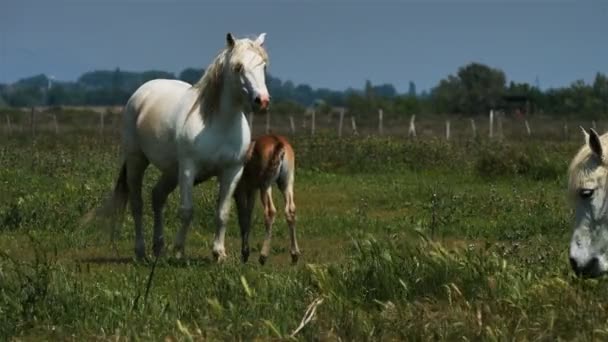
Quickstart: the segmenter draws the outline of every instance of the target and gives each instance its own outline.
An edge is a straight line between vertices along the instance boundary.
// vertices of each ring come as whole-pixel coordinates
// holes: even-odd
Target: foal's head
[[[601,137],[591,128],[588,132],[583,129],[586,143],[579,151],[571,163],[569,171],[569,194],[575,209],[575,223],[569,253],[571,265],[576,274],[589,277],[596,277],[608,271],[608,199],[607,194],[608,182],[608,161],[605,152],[608,148],[608,135]]]

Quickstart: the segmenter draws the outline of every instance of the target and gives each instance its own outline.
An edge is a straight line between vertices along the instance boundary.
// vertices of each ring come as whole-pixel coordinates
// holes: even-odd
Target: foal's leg
[[[248,189],[237,189],[235,192],[235,200],[237,207],[239,224],[241,233],[242,245],[241,253],[243,262],[247,262],[250,254],[249,243],[249,234],[251,227],[252,214],[255,201],[255,192]]]
[[[216,231],[212,250],[214,258],[219,262],[224,260],[226,257],[224,241],[225,239],[225,231],[231,205],[231,201],[236,187],[241,177],[243,169],[242,165],[225,170],[219,177],[219,193],[216,214]]]
[[[297,241],[296,234],[296,208],[294,198],[293,186],[294,182],[294,178],[293,173],[290,173],[287,180],[278,182],[279,187],[283,194],[285,202],[285,210],[286,220],[289,228],[290,234],[290,244],[291,242],[290,252],[292,259],[292,263],[297,263],[299,258],[300,252]]]
[[[272,234],[272,226],[274,222],[276,215],[276,209],[272,200],[271,187],[260,190],[261,194],[261,200],[264,211],[265,227],[266,230],[263,244],[259,259],[259,262],[264,265],[269,254],[270,249],[270,245]]]
[[[177,233],[174,244],[174,249],[176,257],[180,258],[184,256],[185,248],[185,241],[187,233],[192,221],[193,215],[193,188],[196,175],[196,168],[194,167],[194,163],[188,162],[182,162],[179,167],[178,176],[178,180],[180,191],[180,210],[181,226]]]
[[[143,259],[145,256],[145,244],[143,232],[142,213],[143,215],[143,202],[141,193],[144,174],[149,162],[145,156],[141,155],[127,157],[127,181],[129,192],[129,197],[130,207],[134,222],[135,234],[135,254],[138,259]]]
[[[175,188],[177,184],[177,177],[174,172],[170,173],[164,172],[152,190],[152,207],[154,215],[154,225],[153,248],[154,255],[158,256],[163,252],[164,248],[163,219],[163,210],[168,196]]]

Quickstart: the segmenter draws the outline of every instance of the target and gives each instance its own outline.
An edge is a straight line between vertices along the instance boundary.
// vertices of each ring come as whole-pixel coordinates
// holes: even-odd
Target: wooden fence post
[[[489,138],[492,139],[494,135],[493,133],[494,123],[494,111],[492,110],[490,110],[489,119]]]
[[[527,134],[530,138],[531,134],[532,136],[531,129],[527,120],[524,121]]]
[[[55,133],[57,136],[59,133],[59,127],[56,114],[52,114],[54,127]]]
[[[412,115],[410,119],[410,121],[408,131],[408,137],[412,137],[415,138],[416,136],[415,119],[415,115]]]
[[[30,126],[32,138],[35,138],[35,109],[33,106],[31,109],[31,115]]]
[[[564,123],[563,132],[564,136],[564,140],[568,140],[568,124],[566,123]]]
[[[344,109],[342,109],[341,111],[340,109],[339,119],[338,136],[340,139],[342,136],[343,125],[344,113]]]
[[[292,135],[295,135],[296,131],[295,124],[293,117],[293,116],[290,115],[289,117],[290,123],[290,127]]]
[[[471,125],[472,133],[473,138],[476,138],[477,136],[477,132],[475,120],[472,117],[470,120]]]
[[[6,114],[6,120],[7,132],[9,135],[12,134],[12,127],[9,114]]]
[[[104,112],[100,112],[99,133],[101,135],[103,135],[105,123],[104,121],[105,117],[105,113]]]
[[[446,136],[446,140],[450,141],[450,121],[448,120],[446,120],[446,130],[445,132]]]
[[[378,111],[378,131],[380,135],[383,135],[383,111],[384,110],[380,109]]]
[[[253,131],[253,125],[254,115],[251,111],[251,113],[249,113],[248,117],[249,119],[250,131]]]
[[[316,115],[316,111],[313,110],[311,114],[312,115],[311,122],[311,135],[315,136],[315,127]]]
[[[358,132],[355,120],[355,117],[351,115],[351,123],[353,134],[354,135],[358,135]]]

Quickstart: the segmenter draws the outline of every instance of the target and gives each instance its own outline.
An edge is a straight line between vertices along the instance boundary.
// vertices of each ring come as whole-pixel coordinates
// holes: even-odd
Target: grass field
[[[568,265],[567,252],[572,214],[565,197],[567,165],[580,143],[535,140],[506,143],[479,141],[444,142],[437,140],[410,140],[390,138],[347,138],[337,144],[331,136],[293,138],[297,158],[296,193],[299,242],[303,254],[298,266],[290,266],[286,225],[281,210],[275,225],[272,255],[264,267],[256,263],[263,227],[258,203],[252,240],[252,257],[247,265],[239,261],[240,242],[234,212],[229,223],[227,246],[230,260],[219,266],[210,261],[216,183],[208,183],[196,188],[195,220],[186,244],[187,260],[160,258],[150,278],[154,262],[133,262],[133,235],[131,218],[127,218],[114,249],[110,246],[108,233],[77,225],[81,215],[98,204],[117,176],[118,140],[74,133],[60,137],[41,134],[33,142],[26,135],[0,139],[0,339],[30,340],[51,339],[232,340],[500,340],[602,340],[608,338],[608,293],[605,279],[583,281],[573,277]],[[167,241],[170,245],[178,224],[176,192],[170,198],[165,219]],[[151,211],[148,194],[158,172],[151,168],[146,178],[145,219],[147,248],[151,247]],[[308,308],[315,309],[313,317],[294,337],[289,337],[300,324]],[[277,208],[283,203],[275,191]]]

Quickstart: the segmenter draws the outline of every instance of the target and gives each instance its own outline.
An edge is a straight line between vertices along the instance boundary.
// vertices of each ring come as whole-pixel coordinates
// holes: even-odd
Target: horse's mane
[[[212,115],[217,112],[220,104],[221,94],[226,63],[229,62],[227,57],[231,57],[238,56],[251,49],[258,53],[267,64],[268,62],[268,55],[265,49],[250,39],[240,39],[235,41],[235,45],[231,48],[226,47],[219,53],[208,67],[199,81],[192,86],[199,92],[198,98],[193,108],[200,103],[200,114],[204,120],[208,119]]]
[[[608,165],[596,155],[592,151],[586,142],[585,145],[581,147],[571,162],[568,171],[568,188],[571,193],[584,186],[584,183],[587,179],[588,175],[596,171],[598,166],[605,165],[604,169],[608,172]],[[608,134],[603,134],[600,139],[602,146],[608,146]],[[604,161],[606,157],[604,153]]]

